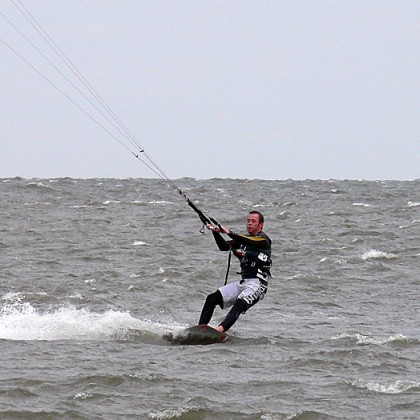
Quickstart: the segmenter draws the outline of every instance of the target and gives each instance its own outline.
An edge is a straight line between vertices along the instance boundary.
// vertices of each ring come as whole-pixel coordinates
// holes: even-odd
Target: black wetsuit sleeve
[[[269,239],[268,238],[265,234],[262,235],[250,236],[239,234],[233,233],[235,232],[231,232],[227,235],[234,240],[232,241],[245,246],[249,246],[256,247],[262,249],[269,249],[271,248],[271,244]]]
[[[227,251],[231,249],[232,248],[236,248],[239,246],[235,246],[235,245],[234,241],[226,241],[220,233],[212,231],[213,235],[219,250],[223,251]]]

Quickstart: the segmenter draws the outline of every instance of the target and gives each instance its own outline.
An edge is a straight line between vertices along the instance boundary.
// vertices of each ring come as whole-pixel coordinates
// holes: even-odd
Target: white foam
[[[96,279],[92,278],[93,279],[88,279],[83,282],[86,284],[92,284],[96,283]]]
[[[144,245],[149,246],[151,245],[143,241],[139,240],[140,241],[134,241],[133,244],[135,246],[140,246]]]
[[[352,382],[352,386],[353,385],[359,388],[367,389],[374,392],[389,394],[398,394],[406,391],[412,388],[416,388],[420,386],[420,382],[411,381],[407,380],[397,380],[394,382],[383,384],[378,383],[373,380],[358,379]]]
[[[360,203],[353,203],[352,206],[367,207],[371,207],[371,205],[370,204]]]
[[[175,324],[167,325],[147,320],[140,320],[131,316],[129,312],[110,310],[102,313],[92,312],[86,309],[78,309],[72,306],[64,307],[50,311],[41,311],[36,309],[29,303],[23,303],[16,301],[11,304],[7,303],[0,308],[0,339],[19,340],[94,340],[123,339],[129,336],[130,331],[135,330],[143,332],[156,334],[161,336],[170,332],[175,333],[185,326]]]
[[[28,186],[32,187],[36,187],[48,189],[52,189],[52,188],[46,185],[41,182],[31,182],[27,184]]]
[[[121,204],[121,201],[113,200],[108,200],[102,203],[102,204],[106,205],[111,204]]]
[[[93,394],[89,394],[84,392],[77,392],[73,397],[74,400],[85,400],[93,397]]]
[[[361,257],[363,259],[361,260],[378,259],[391,259],[398,258],[394,254],[376,250],[372,249],[363,253]]]
[[[181,418],[184,414],[189,412],[189,409],[188,409],[180,407],[179,408],[173,409],[166,409],[159,411],[155,412],[151,412],[147,415],[150,419],[159,420],[166,420],[170,419]]]
[[[150,201],[149,204],[162,204],[164,205],[169,204],[173,204],[172,202],[161,200],[153,200],[155,201]]]
[[[412,202],[410,201],[406,204],[408,204],[408,207],[415,207],[420,206],[420,202]]]
[[[397,334],[386,338],[379,338],[371,337],[358,333],[345,333],[332,337],[333,340],[344,339],[356,340],[357,344],[368,345],[382,345],[388,343],[400,341],[408,341],[407,337],[401,334]]]
[[[25,295],[21,292],[9,292],[7,293],[1,297],[2,300],[14,302],[21,302],[21,301],[24,296]]]
[[[256,204],[252,206],[253,208],[264,207],[271,207],[274,205],[270,204]]]

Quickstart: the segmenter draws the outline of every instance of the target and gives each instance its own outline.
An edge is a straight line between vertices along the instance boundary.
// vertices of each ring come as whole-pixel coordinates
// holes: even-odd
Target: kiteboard
[[[225,342],[228,338],[228,334],[219,331],[209,326],[209,325],[202,324],[187,328],[178,334],[170,336],[169,341],[177,344],[196,345],[205,345],[210,344],[221,343]]]

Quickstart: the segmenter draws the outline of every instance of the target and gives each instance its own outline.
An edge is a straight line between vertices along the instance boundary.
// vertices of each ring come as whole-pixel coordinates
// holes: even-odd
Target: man
[[[270,272],[271,264],[271,239],[263,232],[264,218],[260,212],[252,211],[247,216],[246,228],[249,235],[238,234],[220,225],[216,227],[212,225],[206,225],[212,232],[215,240],[220,250],[225,251],[231,250],[235,256],[239,259],[241,267],[241,280],[221,287],[215,292],[208,295],[204,304],[198,324],[208,324],[212,317],[216,304],[222,309],[232,307],[226,317],[216,328],[220,332],[226,331],[236,322],[240,315],[244,313],[251,307],[264,297],[268,287],[267,279],[271,276]],[[220,233],[225,234],[231,238],[227,242]]]

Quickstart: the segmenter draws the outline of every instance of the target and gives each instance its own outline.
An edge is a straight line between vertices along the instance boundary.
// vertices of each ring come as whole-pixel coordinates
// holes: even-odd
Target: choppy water
[[[211,234],[201,235],[199,219],[171,187],[158,180],[75,179],[14,179],[0,179],[0,340],[2,364],[0,370],[0,418],[161,419],[420,419],[420,181],[315,181],[177,180],[177,184],[204,210],[230,227],[242,229],[247,211],[255,207],[266,215],[266,230],[273,240],[274,268],[268,296],[236,322],[227,343],[208,346],[183,346],[167,343],[162,337],[197,322],[205,295],[223,283],[228,256],[216,250]],[[215,324],[226,313],[216,309]],[[234,278],[236,267],[229,274]]]

